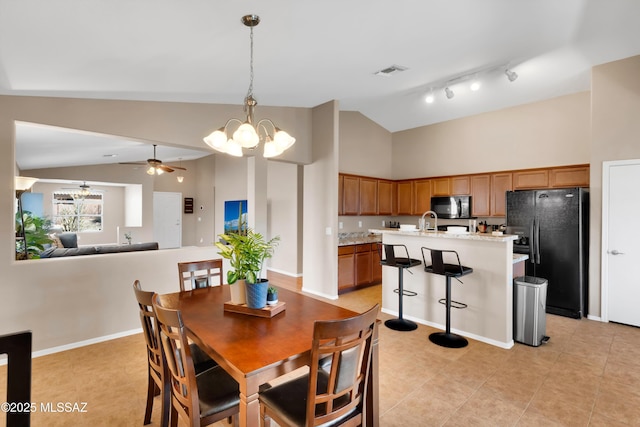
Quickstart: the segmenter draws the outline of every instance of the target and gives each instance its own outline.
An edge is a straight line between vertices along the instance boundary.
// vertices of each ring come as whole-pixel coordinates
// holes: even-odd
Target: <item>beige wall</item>
[[[588,163],[590,159],[590,94],[585,92],[539,102],[399,132],[393,134],[393,154],[392,169],[395,180],[431,176],[477,173],[483,172],[559,165]]]
[[[640,159],[640,122],[639,118],[640,102],[640,55],[626,59],[594,67],[592,71],[592,123],[590,195],[591,207],[590,270],[590,289],[589,312],[599,316],[601,311],[601,259],[602,205],[602,161]]]
[[[392,134],[385,129],[358,112],[342,111],[339,115],[339,172],[382,178],[392,178],[392,173],[391,157],[392,153]]]
[[[175,265],[179,260],[217,258],[216,250],[211,246],[173,250],[16,262],[11,242],[14,232],[13,203],[2,203],[0,207],[0,232],[6,244],[0,246],[0,270],[4,273],[0,285],[3,297],[0,301],[0,334],[30,329],[34,332],[34,351],[98,338],[141,328],[130,286],[135,279],[142,279],[144,288],[165,292],[177,289]],[[141,102],[55,98],[0,96],[0,182],[0,200],[14,200],[13,186],[15,165],[14,158],[14,120],[23,121],[104,133],[170,145],[203,147],[202,137],[232,116],[242,117],[242,107],[200,104]],[[196,174],[202,181],[199,193],[210,192],[202,197],[204,221],[214,221],[216,234],[222,230],[223,214],[217,215],[219,199],[217,193],[214,206],[213,191],[234,197],[243,192],[235,188],[237,175],[232,166],[245,167],[226,156],[213,156],[221,159],[197,169]],[[283,156],[287,161],[304,164],[311,162],[311,109],[260,107],[256,113],[258,117],[269,117],[296,137],[297,143]],[[215,239],[214,235],[203,235],[201,228],[195,238],[210,244]],[[152,207],[152,193],[145,190],[143,203]],[[143,224],[152,223],[152,213],[145,214]],[[105,179],[85,177],[86,180],[109,181]],[[140,239],[151,240],[152,234]]]
[[[337,240],[338,159],[339,144],[338,131],[338,123],[339,119],[337,102],[328,102],[313,109],[313,163],[304,166],[303,237],[303,269],[304,273],[303,290],[331,298],[337,297]]]

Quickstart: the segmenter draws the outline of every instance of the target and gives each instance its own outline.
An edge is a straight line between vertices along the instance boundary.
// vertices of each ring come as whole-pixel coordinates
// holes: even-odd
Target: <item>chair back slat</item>
[[[190,290],[211,286],[223,285],[223,263],[222,259],[207,260],[188,262],[182,262],[178,263],[179,281],[181,291]]]

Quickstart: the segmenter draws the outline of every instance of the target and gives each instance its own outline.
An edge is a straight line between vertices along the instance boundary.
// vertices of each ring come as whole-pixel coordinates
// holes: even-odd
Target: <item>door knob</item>
[[[620,252],[620,251],[614,249],[614,250],[609,251],[607,252],[613,255],[620,255],[624,254],[624,252]]]

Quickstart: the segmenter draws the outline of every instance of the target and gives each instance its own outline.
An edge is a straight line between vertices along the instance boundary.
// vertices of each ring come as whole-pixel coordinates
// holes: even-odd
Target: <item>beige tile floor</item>
[[[548,344],[535,348],[517,344],[510,351],[473,341],[465,349],[445,349],[431,344],[427,336],[435,329],[423,326],[412,332],[399,332],[380,327],[380,391],[381,427],[446,426],[640,426],[640,328],[548,315],[547,334],[552,337]],[[31,426],[141,426],[145,407],[146,385],[146,364],[143,338],[141,334],[33,359],[32,401],[36,402],[87,402],[87,413],[34,413]],[[380,286],[342,295],[336,303],[361,312],[380,300]],[[0,394],[6,389],[6,367],[0,367]],[[157,399],[151,426],[159,426],[159,399]],[[381,320],[390,317],[381,313]]]

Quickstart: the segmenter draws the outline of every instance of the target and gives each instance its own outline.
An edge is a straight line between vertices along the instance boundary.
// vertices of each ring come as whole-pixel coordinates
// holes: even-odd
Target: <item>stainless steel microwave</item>
[[[443,197],[431,197],[431,210],[437,214],[438,218],[453,219],[466,219],[471,218],[471,196],[447,196]]]

